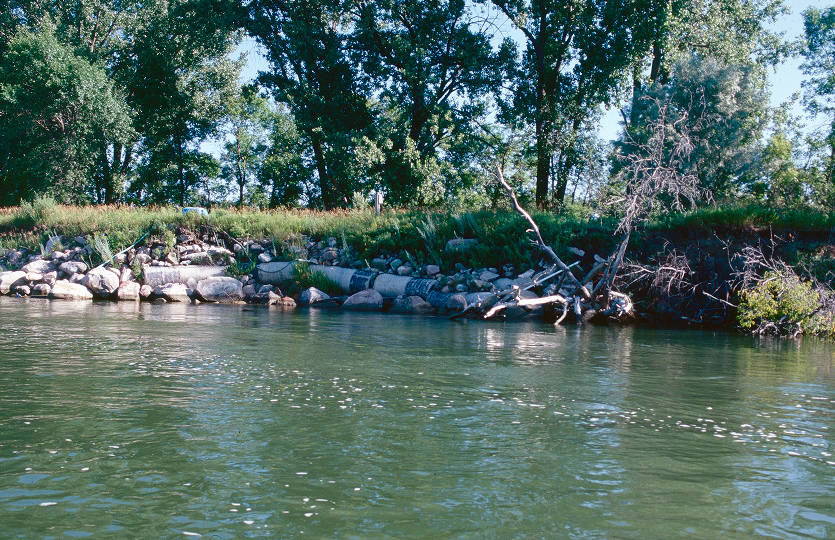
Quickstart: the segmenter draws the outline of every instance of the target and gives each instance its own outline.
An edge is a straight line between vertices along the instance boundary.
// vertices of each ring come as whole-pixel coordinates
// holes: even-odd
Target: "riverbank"
[[[449,315],[516,288],[515,299],[532,300],[560,293],[560,281],[529,245],[522,218],[511,212],[429,213],[390,211],[377,216],[368,211],[318,212],[263,212],[216,210],[207,217],[184,215],[172,208],[63,207],[37,201],[21,208],[0,210],[0,293],[58,298],[104,298],[128,301],[251,302],[292,306],[298,304],[417,313],[439,313]],[[804,267],[808,275],[830,285],[835,274],[834,215],[738,208],[702,211],[655,222],[633,236],[615,287],[634,301],[635,320],[670,325],[738,327],[738,305],[753,276],[764,271],[752,266],[751,252]],[[567,261],[579,280],[587,275],[617,244],[614,221],[575,214],[534,213],[546,241]],[[557,317],[548,303],[504,311],[500,318]],[[607,317],[594,313],[583,318],[605,321]]]

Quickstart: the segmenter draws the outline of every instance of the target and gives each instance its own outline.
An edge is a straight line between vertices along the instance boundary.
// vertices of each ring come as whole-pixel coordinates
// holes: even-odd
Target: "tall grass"
[[[263,211],[248,209],[217,209],[206,218],[192,214],[183,215],[177,208],[165,207],[86,206],[80,207],[56,205],[50,201],[35,201],[21,207],[0,209],[0,248],[25,247],[36,249],[49,230],[67,237],[105,235],[114,251],[127,247],[148,231],[155,231],[156,236],[169,240],[177,226],[193,227],[204,224],[224,230],[236,237],[264,240],[286,250],[289,246],[302,246],[307,238],[324,239],[332,237],[349,246],[359,258],[368,260],[382,253],[410,257],[419,264],[440,263],[447,268],[459,262],[467,266],[497,266],[509,261],[526,268],[536,262],[525,231],[528,226],[519,215],[510,211],[477,211],[457,214],[437,211],[389,210],[380,215],[367,211],[337,211],[325,212],[306,210]],[[707,230],[763,228],[827,231],[835,227],[835,212],[790,211],[782,212],[760,207],[705,209],[669,217],[648,224],[645,231],[703,229]],[[534,211],[532,215],[539,225],[544,239],[561,254],[571,245],[602,254],[607,254],[616,241],[613,233],[618,223],[613,218],[597,219],[573,212],[564,214]],[[444,252],[446,241],[456,237],[478,238],[479,243],[473,250],[459,253]]]

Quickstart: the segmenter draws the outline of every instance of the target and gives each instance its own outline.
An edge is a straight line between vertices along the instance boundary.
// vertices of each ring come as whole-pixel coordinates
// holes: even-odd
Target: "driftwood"
[[[583,272],[579,266],[580,260],[568,265],[559,257],[552,247],[546,244],[536,223],[519,202],[513,189],[504,178],[501,169],[497,167],[497,178],[508,194],[516,210],[531,227],[526,231],[532,235],[532,243],[552,264],[551,268],[533,276],[531,284],[522,289],[518,287],[499,292],[453,316],[458,318],[479,313],[486,319],[497,316],[511,307],[531,308],[539,306],[560,304],[562,312],[555,324],[560,324],[571,311],[578,322],[583,322],[585,314],[598,313],[619,321],[632,315],[634,306],[627,295],[612,290],[616,273],[622,264],[629,238],[627,233],[607,259],[594,254],[594,264],[588,272],[583,273],[581,278],[574,274],[573,268]],[[544,297],[529,299],[521,298],[521,291],[545,285],[558,276],[558,281],[547,286]],[[585,251],[575,248],[570,251],[577,256],[585,256]]]

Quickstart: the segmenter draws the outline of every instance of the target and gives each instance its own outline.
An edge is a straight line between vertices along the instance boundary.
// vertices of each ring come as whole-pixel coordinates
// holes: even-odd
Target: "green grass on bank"
[[[336,238],[340,246],[350,246],[357,257],[369,259],[380,253],[398,254],[418,264],[435,263],[447,268],[458,261],[468,266],[495,266],[509,262],[525,267],[535,263],[524,231],[528,226],[519,215],[510,211],[484,211],[449,213],[436,211],[388,210],[378,217],[369,211],[336,211],[282,210],[270,211],[217,209],[206,218],[192,214],[184,215],[175,207],[139,208],[115,206],[72,207],[52,204],[48,201],[37,200],[20,207],[0,209],[0,249],[18,247],[36,249],[50,233],[72,236],[106,235],[114,251],[125,248],[151,229],[153,237],[170,242],[177,227],[197,228],[201,225],[223,230],[235,237],[269,241],[279,247],[302,246],[307,239]],[[835,228],[835,212],[794,211],[782,212],[760,207],[715,208],[665,218],[648,224],[647,231],[739,230],[748,231],[762,229],[828,232]],[[614,219],[594,219],[575,214],[532,212],[545,240],[562,252],[571,245],[606,256],[616,242]],[[468,253],[452,254],[443,252],[447,240],[458,237],[480,239],[479,245]]]

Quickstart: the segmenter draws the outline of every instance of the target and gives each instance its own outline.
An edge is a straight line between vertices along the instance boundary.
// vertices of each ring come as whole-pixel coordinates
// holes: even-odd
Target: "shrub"
[[[738,315],[738,322],[742,328],[759,334],[770,333],[795,336],[802,334],[835,336],[835,319],[833,315],[832,306],[835,300],[831,291],[821,289],[810,282],[803,281],[793,273],[787,272],[781,273],[769,272],[753,287],[742,292]]]

